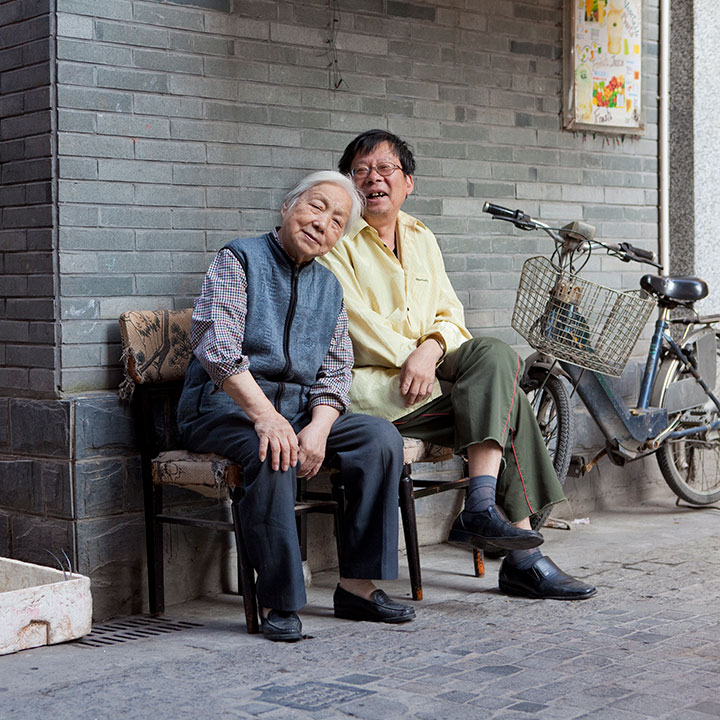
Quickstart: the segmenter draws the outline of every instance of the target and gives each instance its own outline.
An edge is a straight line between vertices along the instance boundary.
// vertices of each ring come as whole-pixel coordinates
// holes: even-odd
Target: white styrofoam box
[[[69,574],[55,569],[0,557],[0,655],[40,646],[54,644],[82,637],[91,632],[92,603],[89,578],[75,573]]]

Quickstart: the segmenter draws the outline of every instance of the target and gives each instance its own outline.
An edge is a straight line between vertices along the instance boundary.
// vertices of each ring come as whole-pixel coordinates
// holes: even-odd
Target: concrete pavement
[[[570,524],[571,530],[545,529],[545,550],[561,567],[597,584],[599,595],[583,602],[535,601],[509,598],[497,592],[497,561],[489,560],[485,579],[474,578],[470,554],[447,544],[421,548],[425,599],[417,605],[417,621],[394,627],[337,620],[332,616],[333,573],[316,573],[307,606],[301,615],[308,638],[296,644],[272,643],[245,633],[241,597],[222,595],[172,607],[160,623],[135,617],[135,625],[100,624],[93,635],[109,644],[70,643],[0,657],[0,717],[30,719],[259,718],[263,720],[357,718],[370,720],[403,718],[464,720],[538,718],[632,720],[651,718],[706,720],[720,714],[720,510],[678,508],[670,494],[651,504],[590,515],[588,524]],[[409,597],[407,570],[401,557],[401,579],[382,585],[394,597]]]

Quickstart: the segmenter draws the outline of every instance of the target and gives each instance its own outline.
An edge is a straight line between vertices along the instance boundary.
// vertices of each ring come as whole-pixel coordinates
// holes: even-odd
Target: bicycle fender
[[[658,371],[651,398],[651,405],[655,407],[664,407],[670,412],[676,412],[700,406],[708,401],[708,396],[692,376],[670,383],[670,378],[679,362],[675,356],[669,353],[663,360]],[[699,373],[711,388],[715,387],[716,376],[716,334],[714,329],[705,327],[691,334],[683,344],[683,349],[694,344]]]
[[[566,371],[562,368],[559,362],[555,362],[552,358],[539,352],[534,352],[525,359],[525,368],[521,382],[521,386],[525,386],[529,383],[531,379],[536,379],[549,373],[557,377],[563,377],[569,380],[572,380]]]

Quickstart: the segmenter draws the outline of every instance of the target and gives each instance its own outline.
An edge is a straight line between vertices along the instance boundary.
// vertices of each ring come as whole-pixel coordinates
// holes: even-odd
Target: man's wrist
[[[429,340],[434,340],[440,348],[441,352],[438,361],[443,358],[446,353],[447,348],[443,336],[438,332],[433,332],[421,337],[417,342],[418,347],[424,343]]]

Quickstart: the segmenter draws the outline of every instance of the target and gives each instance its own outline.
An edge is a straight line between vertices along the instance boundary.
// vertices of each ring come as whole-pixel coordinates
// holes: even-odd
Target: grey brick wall
[[[284,192],[309,170],[334,167],[346,142],[363,129],[382,126],[400,134],[415,147],[418,163],[416,190],[407,207],[437,232],[452,281],[464,303],[470,329],[519,342],[508,325],[519,271],[526,256],[550,250],[542,237],[518,233],[480,216],[486,198],[559,222],[582,216],[609,239],[629,239],[651,248],[656,241],[656,178],[657,0],[646,0],[645,89],[647,132],[643,138],[618,140],[564,133],[560,126],[562,0],[496,0],[490,4],[463,0],[338,0],[336,16],[327,0],[0,0],[0,553],[45,563],[42,548],[66,549],[80,571],[92,576],[97,617],[140,611],[143,597],[141,497],[131,417],[114,392],[120,377],[117,317],[125,309],[189,306],[214,252],[232,237],[264,231],[274,224]],[[221,586],[218,544],[178,530],[167,560],[175,601]],[[635,287],[639,271],[600,257],[586,268],[589,276],[620,287]],[[202,579],[181,569],[196,567],[199,556],[214,570]],[[439,528],[428,511],[422,522]],[[328,51],[336,29],[336,55]]]
[[[490,332],[514,344],[520,341],[508,325],[518,274],[525,256],[550,250],[542,237],[509,233],[507,227],[481,217],[482,202],[487,199],[521,208],[550,220],[586,219],[607,239],[629,239],[651,249],[656,243],[656,172],[657,0],[646,1],[645,92],[647,131],[644,138],[616,140],[564,133],[560,127],[562,0],[507,0],[489,3],[370,0],[355,2],[340,0],[337,17],[319,0],[269,2],[100,0],[57,0],[60,297],[63,337],[62,390],[114,387],[119,377],[116,315],[124,308],[187,306],[199,289],[202,274],[215,250],[232,237],[265,230],[277,220],[276,210],[286,189],[309,170],[333,167],[343,146],[355,133],[373,127],[387,128],[410,140],[418,155],[417,192],[406,205],[438,233],[453,283],[466,307],[468,324],[475,333]],[[599,258],[588,271],[618,286],[636,286],[638,272]],[[338,28],[336,75],[328,51],[329,28]]]
[[[0,396],[17,394],[33,397],[47,397],[55,394],[57,358],[56,340],[52,186],[53,148],[51,101],[51,19],[48,0],[12,0],[0,4]]]

